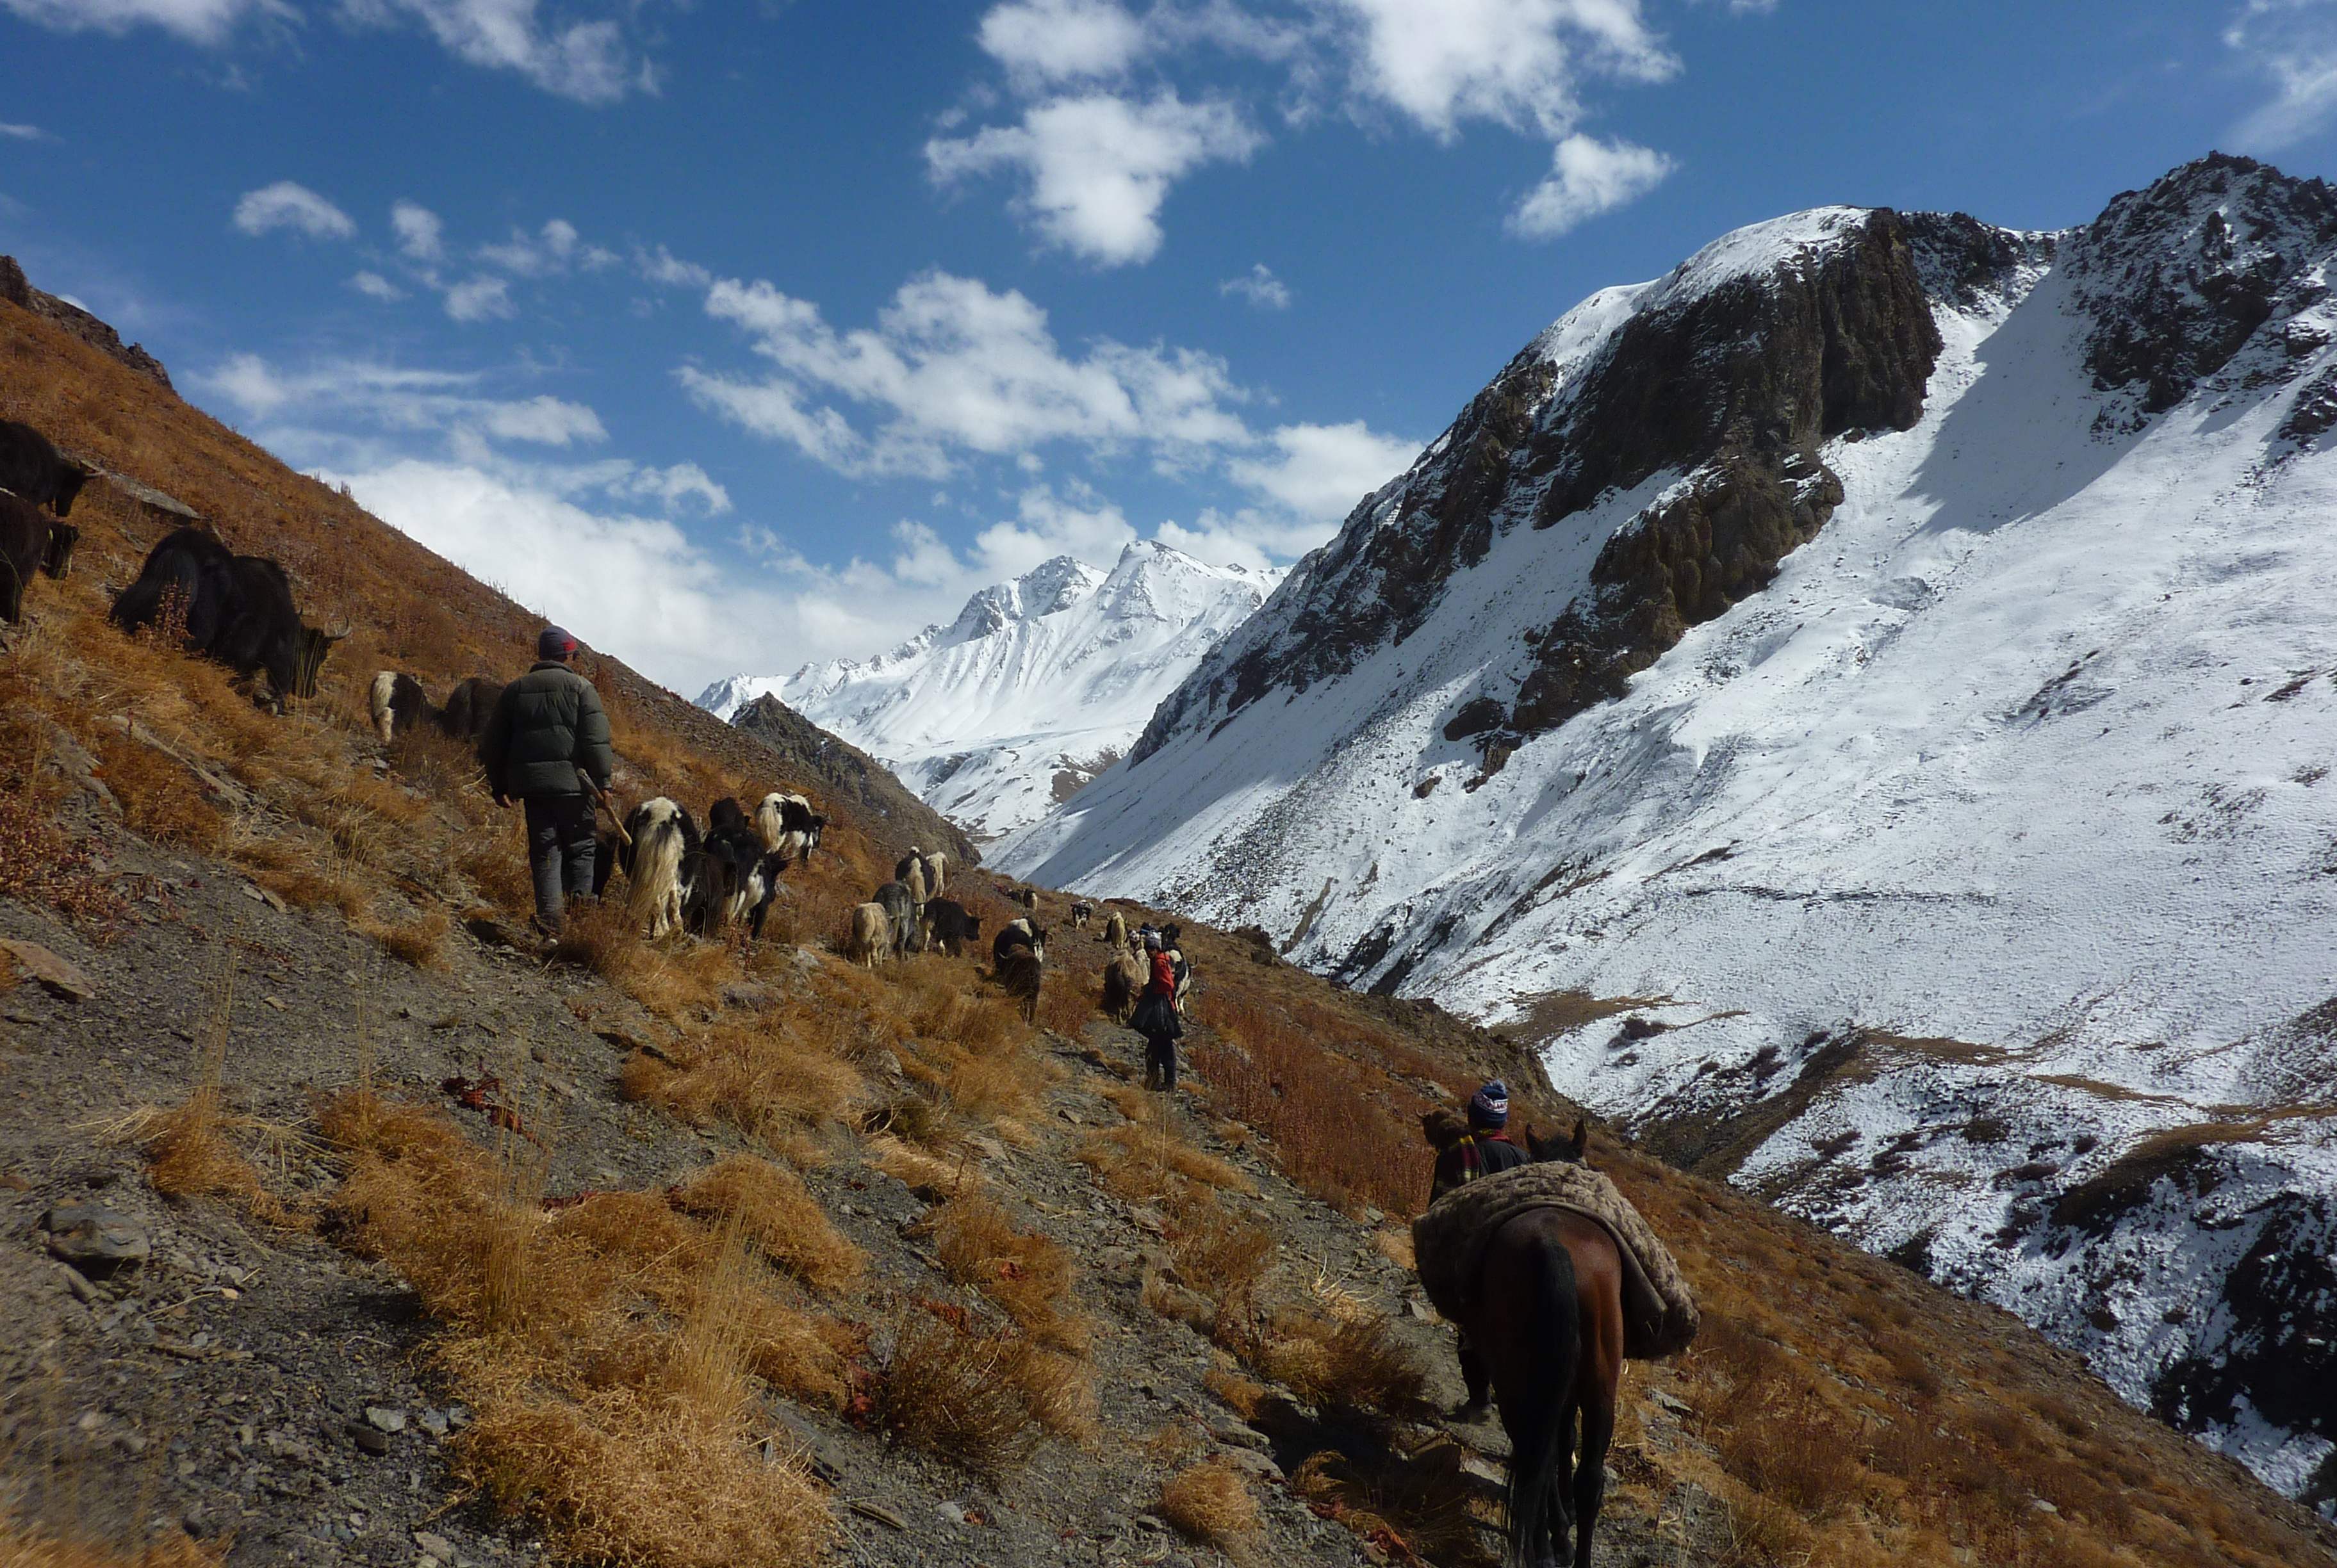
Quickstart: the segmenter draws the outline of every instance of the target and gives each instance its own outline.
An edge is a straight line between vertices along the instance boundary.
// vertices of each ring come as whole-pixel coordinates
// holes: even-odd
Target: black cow
[[[48,506],[58,519],[65,517],[89,475],[87,468],[63,456],[47,439],[30,426],[13,421],[0,421],[0,488],[35,506]]]
[[[288,577],[274,560],[232,554],[216,537],[191,526],[169,534],[152,550],[137,579],[117,597],[109,617],[127,632],[155,624],[173,593],[184,609],[186,648],[226,665],[246,677],[266,671],[277,700],[314,697],[318,673],[332,644],[343,637],[308,627],[298,619]]]
[[[56,565],[61,559],[69,560],[73,540],[79,533],[72,525],[59,522],[37,507],[15,495],[0,494],[0,621],[15,623],[22,618],[24,595],[35,571],[46,571],[52,578],[65,575]],[[60,551],[59,530],[68,536]]]
[[[964,943],[979,940],[980,918],[967,911],[960,902],[949,900],[932,900],[926,904],[924,920],[924,934],[929,948],[937,948],[950,957],[961,956]]]
[[[505,685],[483,677],[472,677],[457,684],[451,693],[440,720],[448,734],[456,739],[475,740],[484,734]]]

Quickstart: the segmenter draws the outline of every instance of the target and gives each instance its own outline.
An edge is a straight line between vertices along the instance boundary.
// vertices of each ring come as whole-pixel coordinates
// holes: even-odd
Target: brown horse
[[[1614,1238],[1598,1222],[1568,1210],[1539,1207],[1507,1220],[1490,1237],[1481,1264],[1472,1319],[1463,1326],[1490,1374],[1497,1407],[1511,1445],[1509,1494],[1511,1568],[1553,1568],[1570,1560],[1575,1568],[1589,1568],[1596,1522],[1603,1495],[1606,1456],[1612,1435],[1624,1343],[1623,1268]],[[1528,1130],[1527,1145],[1535,1160],[1581,1164],[1588,1129],[1579,1122],[1572,1137],[1545,1142]],[[1580,1456],[1575,1455],[1578,1416],[1580,1427]]]

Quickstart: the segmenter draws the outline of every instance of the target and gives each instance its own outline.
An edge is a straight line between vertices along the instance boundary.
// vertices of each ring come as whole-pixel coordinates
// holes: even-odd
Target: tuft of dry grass
[[[1265,1386],[1223,1368],[1212,1367],[1203,1374],[1204,1388],[1246,1421],[1253,1419],[1264,1407],[1268,1392]]]
[[[922,1222],[935,1238],[939,1258],[951,1277],[989,1297],[1021,1327],[1044,1344],[1071,1352],[1085,1349],[1088,1329],[1071,1302],[1072,1265],[1069,1251],[1046,1235],[1017,1230],[1002,1209],[981,1193],[968,1193],[943,1205]]]
[[[676,1202],[687,1212],[715,1217],[737,1227],[773,1265],[817,1290],[833,1293],[856,1284],[865,1271],[866,1255],[837,1232],[796,1173],[748,1154],[730,1154],[680,1190]]]
[[[396,923],[363,922],[360,928],[367,931],[394,957],[417,969],[435,969],[445,967],[444,945],[450,929],[450,921],[444,910],[429,909],[410,920]]]
[[[1275,1314],[1264,1326],[1228,1329],[1237,1354],[1268,1378],[1289,1387],[1302,1401],[1325,1410],[1352,1415],[1416,1418],[1428,1410],[1426,1375],[1389,1323],[1376,1315],[1344,1320],[1286,1311]]]
[[[1132,1122],[1090,1135],[1074,1153],[1074,1158],[1095,1172],[1108,1190],[1125,1199],[1156,1199],[1174,1190],[1178,1177],[1246,1194],[1256,1192],[1255,1183],[1236,1168],[1154,1127]]]
[[[1223,1463],[1212,1461],[1192,1466],[1173,1475],[1163,1485],[1158,1510],[1161,1517],[1192,1540],[1223,1550],[1236,1550],[1258,1532],[1262,1520],[1255,1499],[1238,1474]]]
[[[328,1212],[330,1232],[353,1251],[387,1261],[411,1282],[444,1330],[430,1352],[476,1416],[455,1446],[455,1471],[507,1514],[530,1520],[564,1558],[702,1568],[750,1561],[795,1568],[816,1561],[832,1531],[824,1505],[801,1470],[757,1453],[750,1417],[765,1385],[806,1402],[842,1408],[847,1331],[790,1300],[790,1286],[759,1259],[767,1230],[786,1218],[769,1179],[738,1170],[695,1190],[714,1227],[651,1193],[596,1193],[547,1214],[541,1195],[542,1154],[508,1136],[494,1153],[473,1144],[444,1115],[354,1092],[324,1105],[319,1123],[347,1158],[347,1176]]]
[[[1013,1373],[1026,1352],[1019,1337],[1006,1331],[976,1329],[959,1312],[913,1310],[904,1314],[895,1332],[893,1350],[883,1368],[878,1407],[885,1426],[899,1439],[979,1474],[994,1476],[1026,1458],[1039,1437],[1039,1419]]]
[[[654,1103],[695,1125],[723,1121],[748,1136],[778,1144],[796,1134],[848,1120],[867,1092],[861,1071],[836,1055],[832,1019],[792,1013],[768,1015],[748,1025],[727,1024],[688,1037],[669,1053],[679,1064],[638,1053],[625,1065],[620,1088],[630,1098]]]

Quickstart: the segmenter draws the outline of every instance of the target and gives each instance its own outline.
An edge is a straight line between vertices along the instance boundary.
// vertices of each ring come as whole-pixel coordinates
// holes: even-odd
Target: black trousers
[[[581,794],[529,796],[523,800],[531,870],[539,920],[548,928],[557,928],[562,919],[565,898],[581,898],[592,893],[596,847],[594,810],[591,797]]]
[[[1177,1047],[1174,1037],[1166,1036],[1147,1037],[1146,1054],[1146,1087],[1171,1091],[1175,1090],[1178,1073]]]

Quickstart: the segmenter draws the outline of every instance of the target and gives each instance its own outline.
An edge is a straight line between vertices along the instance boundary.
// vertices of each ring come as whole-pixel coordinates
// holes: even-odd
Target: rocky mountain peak
[[[2287,320],[2323,300],[2329,289],[2322,265],[2337,241],[2337,189],[2319,179],[2297,179],[2249,159],[2214,153],[2172,170],[2146,189],[2116,196],[2098,218],[2069,237],[2060,261],[2095,324],[2088,341],[2088,365],[2100,391],[2131,388],[2143,416],[2162,412],[2226,365],[2269,320]],[[2292,356],[2310,352],[2328,340],[2326,331],[2315,326],[2283,346]]]

